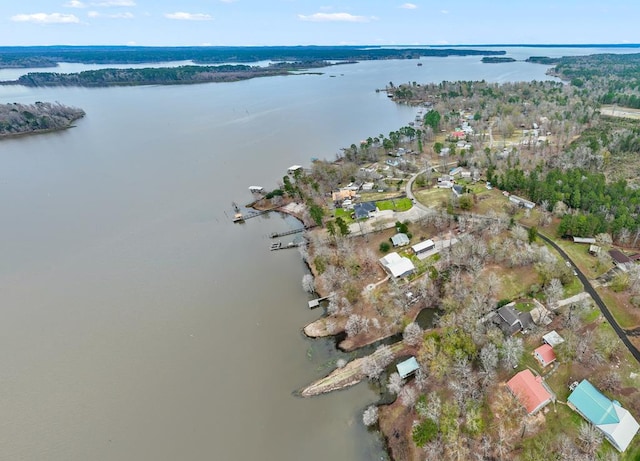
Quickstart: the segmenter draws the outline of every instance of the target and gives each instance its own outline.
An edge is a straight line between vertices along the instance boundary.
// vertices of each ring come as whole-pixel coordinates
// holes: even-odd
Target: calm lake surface
[[[2,319],[0,323],[0,460],[100,460],[358,460],[385,459],[380,440],[361,423],[362,410],[378,398],[367,382],[346,391],[307,400],[292,395],[297,389],[327,373],[339,356],[331,342],[304,339],[300,329],[320,314],[307,309],[301,282],[304,268],[296,251],[269,252],[268,233],[296,226],[295,221],[275,214],[239,225],[231,224],[231,202],[249,203],[248,185],[275,186],[291,164],[308,165],[312,157],[333,159],[340,148],[400,127],[413,120],[417,109],[396,105],[376,89],[394,82],[486,79],[490,81],[543,80],[547,67],[525,63],[481,64],[479,57],[453,57],[403,61],[368,62],[325,69],[325,74],[264,78],[235,83],[95,89],[0,87],[0,102],[58,101],[83,108],[88,115],[69,131],[0,141],[0,216]],[[513,48],[509,56],[588,54],[602,50]],[[0,79],[15,78],[21,72],[0,70]]]

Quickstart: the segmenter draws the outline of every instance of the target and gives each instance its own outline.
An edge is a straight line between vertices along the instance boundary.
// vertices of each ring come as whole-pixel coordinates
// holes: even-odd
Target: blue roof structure
[[[613,424],[619,423],[620,421],[612,402],[595,388],[590,382],[585,379],[577,386],[568,398],[568,402],[572,404],[577,410],[580,413],[594,425]]]
[[[412,373],[419,369],[420,367],[415,357],[412,356],[408,359],[404,361],[397,364],[396,367],[399,374],[403,379],[410,375]]]

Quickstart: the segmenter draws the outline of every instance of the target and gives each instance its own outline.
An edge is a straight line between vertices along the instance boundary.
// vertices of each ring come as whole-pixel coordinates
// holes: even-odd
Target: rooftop
[[[526,369],[518,373],[507,382],[507,385],[511,391],[526,409],[529,414],[533,413],[540,409],[545,405],[552,400],[552,396],[542,383],[542,378],[534,376],[530,370]]]

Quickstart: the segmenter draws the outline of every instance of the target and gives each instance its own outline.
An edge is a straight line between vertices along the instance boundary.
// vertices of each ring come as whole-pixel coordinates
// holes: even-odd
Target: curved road
[[[631,342],[621,327],[617,323],[613,316],[588,279],[573,262],[570,258],[557,244],[547,237],[539,233],[538,236],[548,243],[566,260],[571,262],[573,268],[576,272],[578,277],[582,283],[586,292],[590,294],[596,304],[600,309],[603,315],[612,327],[616,333],[636,360],[640,363],[640,352]]]

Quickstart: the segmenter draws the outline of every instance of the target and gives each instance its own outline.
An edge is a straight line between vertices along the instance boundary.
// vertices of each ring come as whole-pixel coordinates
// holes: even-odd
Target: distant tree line
[[[70,126],[72,122],[84,116],[85,112],[81,109],[62,105],[58,103],[37,102],[31,105],[20,104],[16,103],[0,105],[0,137],[44,131],[58,130],[66,128]]]
[[[155,63],[159,62],[191,60],[197,63],[254,62],[263,60],[286,61],[353,60],[414,59],[425,56],[461,56],[476,55],[485,56],[502,55],[506,52],[493,50],[488,51],[478,50],[440,48],[436,49],[396,49],[373,47],[347,46],[233,47],[136,47],[114,46],[64,46],[44,47],[0,47],[0,67],[53,67],[59,62],[106,64],[125,63]]]

